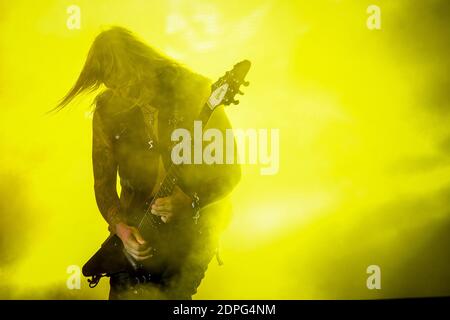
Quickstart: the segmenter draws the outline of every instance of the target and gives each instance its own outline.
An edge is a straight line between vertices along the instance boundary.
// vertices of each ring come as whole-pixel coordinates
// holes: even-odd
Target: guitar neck
[[[154,196],[152,197],[151,201],[146,202],[147,208],[143,217],[138,226],[138,228],[141,232],[144,225],[145,221],[147,221],[154,227],[156,227],[162,223],[160,217],[151,214],[151,208],[155,201],[159,198],[166,197],[172,194],[174,188],[177,184],[179,177],[179,167],[178,167],[172,163],[168,169]],[[204,105],[197,118],[196,121],[201,121],[203,129],[205,127],[211,116],[214,109],[210,105],[207,101]],[[191,148],[193,142],[191,140]]]

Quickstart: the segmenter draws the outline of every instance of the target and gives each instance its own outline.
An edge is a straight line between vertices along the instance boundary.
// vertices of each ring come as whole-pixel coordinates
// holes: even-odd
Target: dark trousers
[[[217,249],[217,241],[212,241],[210,238],[209,241],[202,242],[192,247],[180,267],[174,271],[163,275],[159,278],[153,281],[139,284],[131,284],[130,274],[124,273],[111,276],[110,283],[110,289],[109,300],[122,300],[126,299],[139,300],[163,300],[167,299],[180,300],[191,300],[202,280],[203,279],[209,263],[215,254]]]

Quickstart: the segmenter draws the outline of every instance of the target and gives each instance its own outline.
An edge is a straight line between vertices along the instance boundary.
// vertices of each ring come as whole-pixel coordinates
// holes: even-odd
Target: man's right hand
[[[115,226],[116,233],[123,243],[126,250],[135,260],[140,261],[145,260],[152,257],[152,249],[143,238],[140,233],[138,229],[134,227],[126,225],[125,223],[120,222]]]

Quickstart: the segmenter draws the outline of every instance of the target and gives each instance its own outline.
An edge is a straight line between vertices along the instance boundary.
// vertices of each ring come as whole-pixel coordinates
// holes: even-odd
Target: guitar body
[[[127,223],[132,226],[138,227],[145,214],[144,222],[147,218],[152,223],[141,224],[140,230],[141,234],[153,250],[153,256],[147,260],[141,261],[134,260],[126,251],[120,238],[116,235],[112,235],[107,238],[100,248],[88,261],[83,267],[82,271],[84,276],[89,277],[109,276],[120,273],[127,273],[133,278],[139,278],[138,282],[157,281],[166,274],[176,271],[177,267],[180,266],[189,249],[199,233],[199,228],[192,219],[185,218],[168,224],[164,224],[159,217],[148,213],[146,215],[146,205],[144,207],[130,214]]]

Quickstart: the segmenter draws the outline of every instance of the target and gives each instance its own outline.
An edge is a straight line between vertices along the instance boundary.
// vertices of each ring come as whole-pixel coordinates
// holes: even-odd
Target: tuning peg
[[[239,89],[237,93],[241,95],[245,95],[243,94],[245,93],[240,90]]]
[[[232,102],[234,105],[237,105],[241,102],[238,100],[234,100],[234,98]]]
[[[249,86],[250,82],[248,81],[244,81],[246,82],[243,82],[244,87],[245,86]]]

